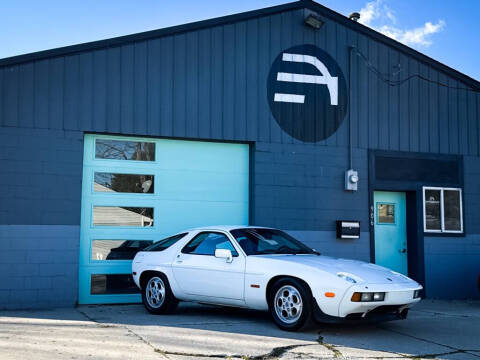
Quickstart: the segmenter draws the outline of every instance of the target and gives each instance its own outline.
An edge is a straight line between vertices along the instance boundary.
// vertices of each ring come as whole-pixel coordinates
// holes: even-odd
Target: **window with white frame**
[[[463,233],[462,197],[462,192],[460,188],[428,187],[423,187],[423,200],[424,222],[424,232],[447,233]]]

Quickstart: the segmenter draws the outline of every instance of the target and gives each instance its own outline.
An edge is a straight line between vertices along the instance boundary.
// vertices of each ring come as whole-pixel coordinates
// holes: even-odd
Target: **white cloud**
[[[366,3],[365,5],[360,11],[361,16],[359,22],[376,30],[387,36],[392,38],[407,45],[418,45],[426,47],[432,44],[431,36],[443,30],[445,26],[445,21],[439,20],[435,23],[428,21],[422,26],[410,29],[403,29],[396,26],[397,20],[394,13],[384,2],[384,0],[374,0]]]

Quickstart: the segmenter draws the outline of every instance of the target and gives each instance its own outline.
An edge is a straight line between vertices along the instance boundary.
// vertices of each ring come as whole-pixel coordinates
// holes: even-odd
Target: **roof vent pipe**
[[[349,19],[354,20],[352,21],[358,22],[358,21],[360,18],[360,13],[356,12],[354,12],[349,15]]]

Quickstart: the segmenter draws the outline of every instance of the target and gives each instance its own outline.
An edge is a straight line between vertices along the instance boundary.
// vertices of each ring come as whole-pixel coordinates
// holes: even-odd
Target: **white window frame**
[[[423,213],[424,233],[452,233],[459,234],[463,233],[463,201],[462,190],[461,188],[443,187],[423,186]],[[446,190],[458,191],[460,196],[460,230],[445,230],[444,207],[444,191]],[[440,212],[441,230],[426,229],[426,199],[425,194],[427,190],[436,190],[440,191]]]

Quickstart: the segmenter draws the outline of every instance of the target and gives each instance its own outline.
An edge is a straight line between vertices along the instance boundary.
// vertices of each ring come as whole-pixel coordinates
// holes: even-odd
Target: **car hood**
[[[343,273],[355,279],[359,283],[365,282],[372,283],[409,283],[414,281],[407,277],[384,267],[378,265],[356,260],[337,258],[321,255],[260,255],[259,257],[271,262],[286,262],[292,265],[304,266],[321,270],[329,273],[335,275],[339,273]]]

